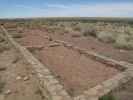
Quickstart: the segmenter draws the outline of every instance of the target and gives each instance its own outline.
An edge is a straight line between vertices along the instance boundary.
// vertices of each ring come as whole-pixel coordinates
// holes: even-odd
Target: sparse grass
[[[73,28],[74,31],[79,31],[80,33],[81,29],[79,26],[76,26],[74,27]]]
[[[122,34],[118,36],[115,42],[114,46],[121,49],[129,49],[127,50],[133,49],[133,37],[129,36],[131,35],[124,34]]]
[[[26,28],[43,28],[47,29],[49,33],[59,33],[60,35],[64,35],[66,33],[72,32],[74,31],[81,32],[85,37],[90,36],[92,36],[98,39],[103,42],[108,43],[112,43],[114,47],[122,49],[133,49],[133,25],[127,23],[114,21],[114,23],[112,18],[109,22],[107,19],[103,19],[103,21],[93,21],[81,20],[82,18],[76,21],[72,17],[71,21],[67,21],[67,19],[60,18],[62,19],[59,21],[55,19],[49,20],[51,19],[47,20],[39,19],[27,21],[28,22],[19,23],[23,25],[20,26],[24,26]],[[20,38],[22,37],[21,34],[15,34],[14,37],[16,38]],[[14,24],[12,25],[6,25],[9,26],[12,28],[16,27],[20,24]],[[20,29],[19,29],[20,27],[17,29],[21,32],[24,30]],[[125,38],[129,37],[132,39],[127,39]],[[77,37],[77,35],[75,36],[74,34],[74,37]],[[2,41],[1,39],[0,37],[0,41]],[[112,23],[111,21],[112,19]]]
[[[122,49],[133,49],[133,29],[130,25],[126,24],[118,23],[108,23],[110,22],[106,23],[107,22],[100,23],[96,22],[98,23],[87,23],[77,22],[71,21],[73,22],[58,22],[50,23],[49,21],[49,26],[48,31],[51,33],[62,33],[62,34],[74,31],[81,32],[85,37],[90,36],[94,37],[101,41],[105,43],[112,43],[114,47]],[[77,35],[73,34],[75,35],[72,35],[72,37],[78,37],[80,36],[76,34]],[[68,28],[71,30],[67,31],[64,29],[66,29]],[[130,37],[130,39],[127,39],[127,37]]]
[[[86,28],[88,29],[85,29],[82,31],[84,36],[91,36],[96,37],[97,32],[95,31],[97,30],[90,28]]]

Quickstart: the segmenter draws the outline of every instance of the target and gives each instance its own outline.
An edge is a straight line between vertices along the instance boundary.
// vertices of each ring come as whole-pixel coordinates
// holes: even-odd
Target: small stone
[[[23,78],[21,76],[17,76],[16,79],[17,80],[21,80]]]
[[[50,44],[49,47],[53,47],[60,46],[60,44],[58,43],[52,43],[54,44]]]
[[[119,52],[124,53],[126,51],[121,49],[120,48]]]
[[[11,90],[6,90],[5,93],[7,95],[11,94]]]
[[[26,76],[22,79],[25,81],[29,80],[29,78],[30,77]]]
[[[35,71],[32,71],[31,74],[34,75],[36,74]]]

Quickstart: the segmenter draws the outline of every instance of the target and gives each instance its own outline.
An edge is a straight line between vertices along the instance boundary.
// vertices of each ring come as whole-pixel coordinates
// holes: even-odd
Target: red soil
[[[61,82],[69,92],[75,95],[80,93],[84,90],[93,87],[99,83],[103,82],[103,81],[108,79],[112,77],[119,72],[118,70],[107,65],[101,63],[78,53],[78,51],[66,48],[67,47],[61,46],[49,47],[50,44],[54,42],[52,42],[47,39],[43,38],[49,34],[45,33],[47,34],[37,31],[34,31],[27,33],[25,37],[21,41],[23,45],[30,46],[42,45],[45,47],[39,51],[38,56],[39,58],[42,62],[45,65],[59,78]],[[56,37],[53,36],[55,40]],[[68,39],[67,37],[63,39]],[[83,41],[82,43],[84,43]]]
[[[38,29],[34,30],[28,30],[24,33],[29,33],[26,35],[34,34],[35,36],[35,33],[37,37],[39,34],[43,40],[43,36],[49,36],[53,38],[58,40],[62,40],[70,43],[82,48],[89,50],[89,51],[93,51],[98,53],[112,58],[120,61],[126,61],[132,63],[133,63],[133,50],[129,51],[124,50],[124,52],[120,52],[121,50],[115,48],[110,44],[103,43],[96,39],[92,37],[82,37],[84,36],[77,38],[72,38],[72,34],[74,33],[64,33],[64,35],[57,33],[48,33],[45,29],[41,30],[37,30]],[[37,41],[39,41],[38,39]]]

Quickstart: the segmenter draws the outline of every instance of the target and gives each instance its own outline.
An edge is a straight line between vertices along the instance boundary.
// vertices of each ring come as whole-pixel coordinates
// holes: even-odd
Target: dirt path
[[[18,53],[10,46],[8,49],[4,49],[1,53],[0,51],[0,100],[44,100],[45,98],[43,97],[41,92],[39,88],[39,83],[37,79],[36,78],[34,71],[33,71],[31,66],[24,61],[22,57],[20,57]],[[0,44],[4,44],[2,43],[0,43]]]

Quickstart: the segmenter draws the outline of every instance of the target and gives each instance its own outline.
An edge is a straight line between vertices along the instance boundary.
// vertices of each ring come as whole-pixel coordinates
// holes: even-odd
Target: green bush
[[[105,95],[98,100],[116,100],[114,96],[111,94],[107,94],[109,95]]]

